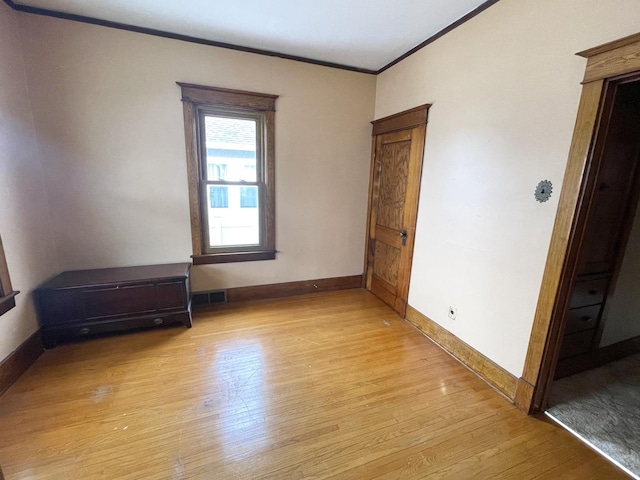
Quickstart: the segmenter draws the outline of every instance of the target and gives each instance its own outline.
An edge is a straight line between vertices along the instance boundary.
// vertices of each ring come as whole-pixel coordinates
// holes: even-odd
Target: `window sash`
[[[278,96],[274,95],[206,86],[177,82],[181,89],[181,98],[183,105],[191,232],[194,265],[263,260],[272,260],[276,258],[275,206],[275,103]],[[262,136],[257,144],[261,151],[261,162],[255,167],[263,169],[260,173],[256,172],[256,180],[261,180],[259,197],[261,216],[261,245],[252,246],[248,249],[235,248],[227,253],[218,250],[210,252],[205,251],[205,230],[203,211],[203,194],[201,145],[199,139],[200,112],[207,110],[213,112],[230,112],[234,114],[257,114],[262,116],[262,124],[259,131]],[[254,182],[246,182],[249,187]]]
[[[264,177],[265,167],[264,148],[264,131],[265,127],[264,114],[260,112],[251,112],[230,108],[216,108],[207,106],[198,108],[197,125],[197,137],[199,157],[200,204],[201,210],[202,236],[202,249],[205,254],[248,252],[265,249],[266,243],[266,217],[264,196],[265,186]],[[206,141],[205,120],[207,116],[235,119],[252,120],[256,122],[256,182],[238,181],[208,180],[207,146]],[[257,244],[249,244],[212,246],[208,210],[210,204],[209,185],[222,186],[256,186],[258,190],[258,234],[259,240]]]
[[[259,204],[258,200],[259,194],[259,189],[250,188],[246,186],[240,186],[240,208],[257,208]],[[257,194],[252,193],[257,191]]]

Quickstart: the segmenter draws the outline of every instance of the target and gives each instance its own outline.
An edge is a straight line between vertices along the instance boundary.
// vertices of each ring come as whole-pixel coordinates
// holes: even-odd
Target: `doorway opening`
[[[564,330],[554,380],[606,363],[613,355],[604,356],[600,349],[640,336],[640,303],[635,299],[640,296],[640,266],[637,262],[640,255],[640,227],[635,221],[640,193],[640,78],[613,83],[610,89],[610,108],[599,156],[592,164],[592,185],[585,195],[586,216],[577,250],[577,259],[568,301],[564,314]]]
[[[552,384],[547,415],[579,436],[636,478],[640,478],[640,438],[636,435],[640,428],[640,352],[640,334],[640,216],[638,212],[640,192],[640,77],[611,82],[605,101],[605,117],[600,129],[603,133],[597,156],[593,160],[589,176],[592,181],[584,196],[586,215],[581,231],[572,282],[562,320],[563,329],[557,363]]]
[[[606,338],[607,295],[615,293],[615,281],[622,261],[620,256],[630,231],[633,206],[637,204],[637,182],[631,181],[637,174],[637,158],[627,155],[626,171],[599,168],[608,164],[605,146],[618,136],[629,150],[637,134],[630,131],[622,134],[621,125],[633,126],[634,121],[624,121],[625,116],[633,113],[618,114],[621,103],[632,104],[637,96],[637,83],[640,79],[640,33],[578,53],[587,62],[575,127],[535,315],[523,372],[517,383],[515,402],[520,409],[530,414],[543,412],[548,405],[552,385],[561,355],[563,368],[572,363],[566,359],[589,353],[589,358],[601,358],[603,353],[620,355],[640,350],[640,338],[615,343],[619,346],[600,350],[602,339]],[[619,216],[608,224],[592,220],[598,216]],[[618,188],[609,188],[607,175],[612,175]],[[564,338],[566,333],[577,339],[573,344]],[[606,200],[597,209],[599,196]],[[584,307],[588,310],[569,312],[571,308],[579,309]],[[588,328],[582,326],[574,328],[574,323],[587,324]],[[585,246],[590,238],[594,239],[590,246]]]

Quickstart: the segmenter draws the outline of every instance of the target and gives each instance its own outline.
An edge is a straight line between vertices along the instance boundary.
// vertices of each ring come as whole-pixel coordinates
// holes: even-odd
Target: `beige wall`
[[[410,304],[515,375],[521,375],[526,352],[578,104],[585,61],[573,53],[640,31],[639,0],[502,0],[478,16],[379,76],[376,94],[376,119],[424,103],[433,103],[429,118],[416,242],[409,300]],[[535,187],[542,178],[553,181],[554,191],[551,200],[540,205],[532,198]],[[455,322],[447,317],[448,304],[458,308]]]
[[[2,112],[17,118],[15,131],[2,138],[3,203],[16,206],[0,211],[0,226],[16,287],[27,290],[54,270],[189,260],[190,245],[182,114],[177,81],[279,94],[276,130],[278,260],[193,268],[194,288],[198,290],[357,274],[362,272],[371,117],[379,118],[427,102],[431,104],[410,299],[412,305],[514,374],[522,370],[577,107],[584,62],[573,53],[639,31],[638,0],[502,0],[488,10],[376,78],[371,76],[26,14],[18,15],[40,154],[34,138],[19,50],[15,24],[16,15],[3,6],[1,35],[9,37],[2,45]],[[13,332],[4,334],[0,352],[16,347],[36,326],[26,301],[8,316]],[[533,190],[541,178],[554,182],[553,198],[543,205],[533,201]],[[459,309],[455,322],[445,316],[450,304]],[[40,172],[42,166],[50,196],[46,200]],[[27,222],[14,222],[18,212]]]
[[[276,105],[276,227],[278,260],[192,268],[193,290],[200,290],[362,274],[369,166],[370,126],[374,107],[375,77],[366,75],[38,16],[20,14],[27,72],[50,192],[50,207],[61,266],[67,269],[188,261],[191,251],[182,106],[177,81],[261,92],[280,95]]]
[[[0,317],[0,361],[14,350],[38,328],[31,299],[32,289],[57,270],[57,263],[47,205],[48,203],[43,180],[41,156],[37,144],[26,83],[17,15],[0,1],[0,231],[14,289],[22,291],[16,298],[17,307]]]
[[[640,203],[636,210],[635,217],[625,251],[623,260],[614,293],[607,301],[606,321],[600,347],[607,346],[621,341],[640,336]]]

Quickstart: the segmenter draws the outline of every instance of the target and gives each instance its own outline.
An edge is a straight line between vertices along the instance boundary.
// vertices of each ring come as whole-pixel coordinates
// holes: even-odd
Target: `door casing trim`
[[[611,112],[615,83],[625,78],[640,73],[640,33],[581,52],[576,54],[588,59],[583,82],[583,87],[571,146],[545,268],[523,371],[516,388],[515,403],[523,411],[529,414],[539,413],[546,408],[557,363],[564,329],[564,314],[577,264],[577,260],[588,211],[589,192],[596,175],[592,167],[602,150],[604,136]]]
[[[388,133],[422,127],[419,145],[412,145],[412,149],[417,147],[420,160],[420,167],[417,172],[410,172],[412,177],[416,177],[421,183],[422,167],[424,159],[426,128],[428,113],[431,104],[425,104],[414,108],[373,121],[371,156],[367,214],[367,225],[365,243],[363,278],[363,288],[368,288],[370,279],[369,270],[369,256],[374,246],[371,241],[371,217],[373,205],[374,185],[376,177],[376,136]],[[410,251],[410,258],[406,281],[401,293],[396,301],[395,309],[404,318],[406,312],[407,300],[410,278],[411,262],[413,255],[413,242],[415,234],[420,187],[418,183],[418,187],[415,191],[415,197],[411,201],[411,212],[409,224],[405,226],[409,233],[407,247]]]

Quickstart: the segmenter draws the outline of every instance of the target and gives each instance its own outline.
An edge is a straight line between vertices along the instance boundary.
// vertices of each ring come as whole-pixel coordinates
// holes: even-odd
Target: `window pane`
[[[245,187],[237,186],[210,186],[210,199],[214,189],[224,189],[226,202],[224,207],[214,205],[214,202],[210,200],[208,214],[209,236],[209,247],[257,245],[260,243],[259,214],[259,191],[257,186],[249,186]],[[221,199],[216,205],[223,205]]]
[[[211,209],[222,208],[228,208],[228,187],[224,186],[209,186],[209,193],[210,207]]]
[[[206,145],[207,181],[241,181],[256,182],[256,121],[252,119],[243,119],[213,116],[206,115],[204,119],[206,135]]]
[[[258,204],[258,186],[249,186],[247,187],[240,187],[240,208],[257,208]]]

